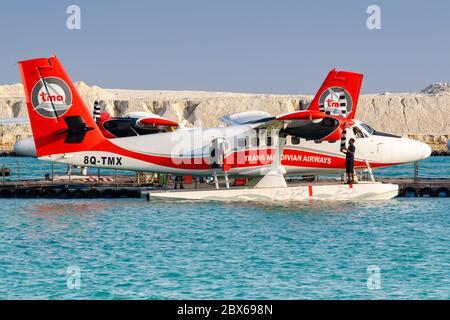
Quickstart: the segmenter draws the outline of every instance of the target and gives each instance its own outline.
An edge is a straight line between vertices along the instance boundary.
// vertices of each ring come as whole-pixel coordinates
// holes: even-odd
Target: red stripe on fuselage
[[[186,158],[165,156],[147,154],[143,154],[138,152],[123,148],[114,144],[111,141],[107,140],[97,147],[95,151],[101,151],[113,153],[145,162],[156,165],[171,168],[176,168],[194,170],[206,170],[210,169],[210,165],[204,161],[204,159],[200,157],[195,158],[187,157]]]
[[[184,157],[186,158],[146,154],[122,148],[107,140],[94,150],[115,153],[127,157],[139,160],[163,167],[193,170],[206,170],[210,169],[210,165],[209,160],[202,157]],[[344,169],[346,163],[345,156],[340,157],[295,149],[290,149],[286,148],[283,154],[281,163],[286,166],[299,167],[321,168]],[[268,148],[266,149],[260,149],[236,151],[227,156],[225,160],[225,165],[229,168],[247,168],[271,165],[273,158],[274,148]],[[370,163],[371,167],[380,167],[394,165],[399,163]],[[367,166],[365,162],[360,160],[355,160],[355,167],[365,168]]]
[[[327,168],[344,169],[346,165],[345,155],[341,156],[336,156],[295,149],[286,148],[283,153],[281,164],[285,166],[300,167],[323,168]],[[231,168],[243,168],[267,165],[272,164],[274,148],[268,149],[259,149],[238,151],[228,156],[225,162],[231,166]],[[394,165],[398,163],[375,163],[370,163],[371,167],[378,167]],[[354,166],[363,168],[367,167],[365,161],[359,160],[355,160]]]

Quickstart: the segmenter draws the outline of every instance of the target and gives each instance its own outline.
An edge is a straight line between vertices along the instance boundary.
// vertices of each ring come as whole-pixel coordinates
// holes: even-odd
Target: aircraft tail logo
[[[352,99],[350,94],[344,88],[340,87],[331,87],[324,91],[321,95],[319,99],[319,110],[329,115],[335,115],[345,117],[352,112]]]
[[[56,77],[46,77],[48,78],[43,78],[38,81],[33,88],[31,94],[31,100],[34,110],[42,116],[46,118],[56,118],[64,115],[72,105],[72,93],[66,82]]]

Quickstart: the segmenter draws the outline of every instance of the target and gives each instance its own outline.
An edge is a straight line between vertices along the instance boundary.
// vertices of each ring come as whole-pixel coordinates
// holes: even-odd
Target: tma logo
[[[64,115],[72,105],[72,93],[66,82],[59,78],[55,77],[47,77],[38,81],[33,88],[31,95],[31,99],[34,110],[42,116],[48,118],[55,118]]]
[[[326,114],[335,115],[346,117],[348,116],[352,109],[352,99],[350,95],[344,88],[340,87],[330,87],[325,90],[321,95],[319,99],[319,110],[326,113]]]
[[[41,102],[56,102],[60,103],[64,101],[64,95],[56,94],[58,95],[50,95],[45,92],[41,92],[39,93]]]

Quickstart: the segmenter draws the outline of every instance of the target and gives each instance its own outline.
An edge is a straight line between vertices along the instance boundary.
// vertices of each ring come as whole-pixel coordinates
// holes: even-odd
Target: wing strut
[[[271,168],[261,180],[256,184],[254,188],[284,188],[288,186],[285,180],[284,175],[286,171],[284,169],[281,165],[281,161],[284,149],[286,142],[286,136],[280,136],[279,132],[272,136],[275,141],[275,150],[274,157]]]

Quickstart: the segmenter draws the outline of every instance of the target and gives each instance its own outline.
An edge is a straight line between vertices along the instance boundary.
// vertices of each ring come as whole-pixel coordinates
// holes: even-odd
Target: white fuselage
[[[87,151],[47,156],[41,159],[82,166],[112,168],[117,169],[185,175],[211,175],[213,169],[211,165],[217,156],[225,158],[228,173],[232,175],[259,176],[266,174],[270,170],[276,148],[273,144],[276,140],[264,134],[258,136],[253,125],[236,125],[204,129],[198,128],[177,130],[173,132],[159,133],[148,135],[111,139],[111,143],[118,147],[119,151],[114,149],[101,151]],[[367,161],[372,168],[388,166],[424,159],[431,155],[431,149],[427,144],[409,139],[369,132],[371,128],[357,121],[354,126],[347,130],[346,140],[352,138],[356,139],[355,170],[367,168]],[[308,175],[341,172],[345,170],[345,154],[341,152],[341,141],[330,142],[309,141],[287,135],[282,157],[281,164],[286,175]],[[211,154],[212,149],[223,150],[223,155]],[[217,140],[222,144],[222,148],[217,148]]]

